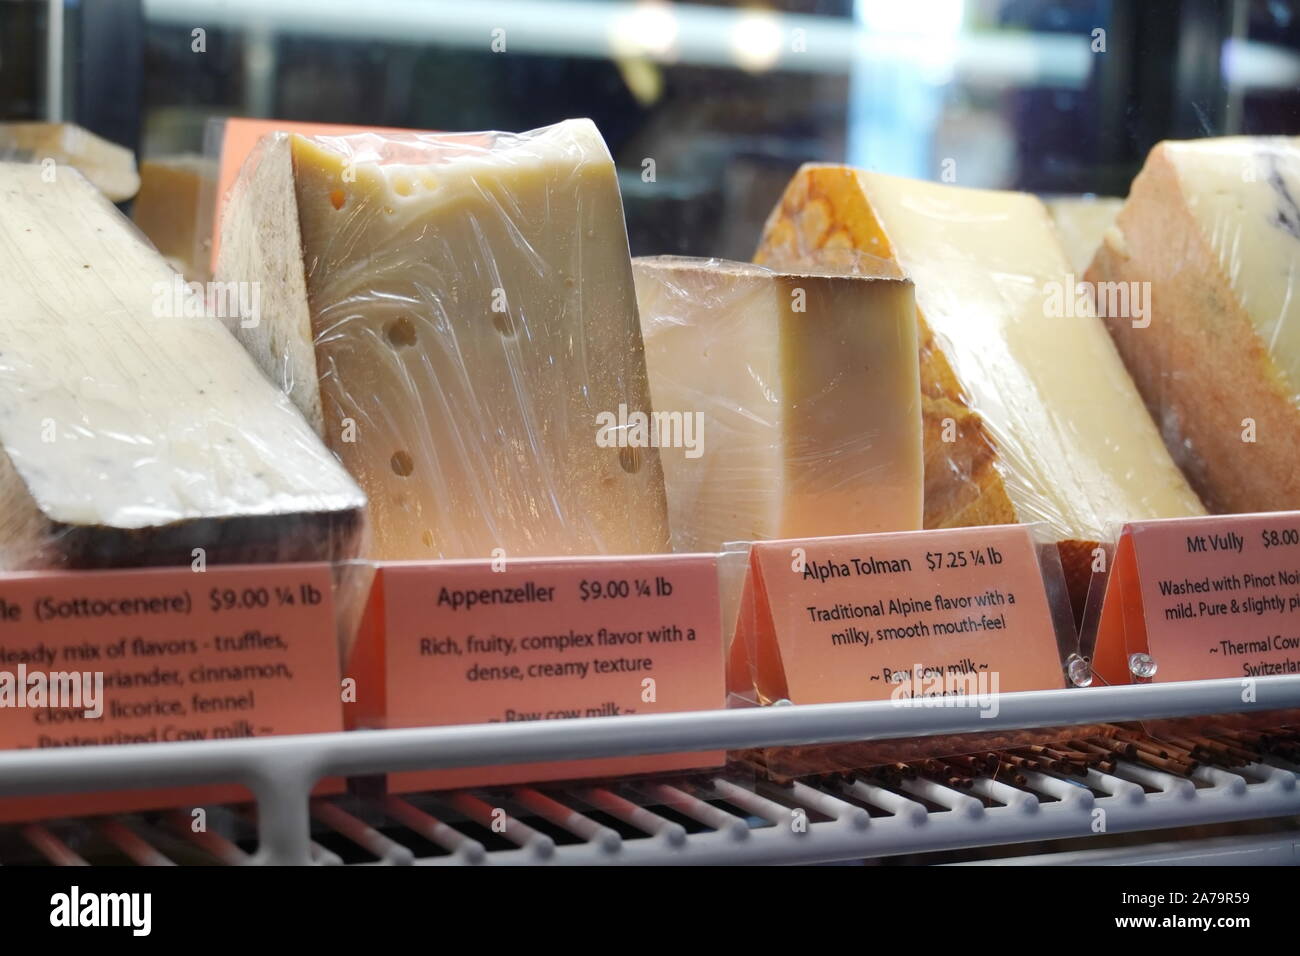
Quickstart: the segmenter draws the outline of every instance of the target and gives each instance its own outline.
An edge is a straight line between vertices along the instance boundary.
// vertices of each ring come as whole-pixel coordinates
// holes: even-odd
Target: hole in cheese
[[[395,348],[410,347],[416,344],[416,331],[414,325],[408,317],[402,317],[388,323],[385,329],[385,335],[389,344]]]
[[[404,477],[409,476],[413,471],[414,465],[413,460],[410,454],[403,450],[399,450],[393,454],[390,463],[393,472],[398,475]]]
[[[641,454],[639,449],[631,446],[619,449],[619,456],[620,464],[624,471],[630,474],[635,474],[641,469]]]

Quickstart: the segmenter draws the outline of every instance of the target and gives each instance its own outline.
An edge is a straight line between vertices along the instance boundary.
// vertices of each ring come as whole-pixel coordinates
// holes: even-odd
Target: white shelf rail
[[[858,741],[1300,708],[1300,676],[1257,678],[1243,694],[1243,681],[1226,680],[1001,694],[995,717],[967,707],[903,706],[890,702],[775,707],[710,712],[307,735],[234,741],[153,744],[0,753],[0,797],[227,783],[245,784],[256,796],[259,847],[251,862],[306,864],[323,858],[312,842],[310,789],[322,777],[632,755]],[[748,787],[714,774],[682,791],[682,805],[712,822],[686,838],[681,825],[664,826],[651,814],[631,825],[656,830],[648,840],[625,840],[584,813],[567,818],[582,842],[565,847],[527,838],[514,849],[482,854],[461,840],[456,852],[427,862],[619,862],[638,863],[811,862],[1089,834],[1101,808],[1108,832],[1300,813],[1296,768],[1265,762],[1234,770],[1206,767],[1199,781],[1122,764],[1111,775],[1092,771],[1086,785],[1039,773],[1018,789],[992,780],[978,782],[987,800],[921,780],[910,794],[893,793],[857,779],[817,788],[799,784],[769,794],[761,782]],[[401,800],[387,812],[456,842],[432,817]],[[817,822],[801,832],[788,826],[790,816],[805,805],[816,808]],[[607,787],[594,787],[574,798],[617,810]],[[716,816],[718,800],[745,811],[744,827]],[[378,862],[413,862],[414,854],[389,847]],[[324,820],[335,829],[362,832],[327,809]],[[542,807],[533,790],[515,792],[514,801]]]

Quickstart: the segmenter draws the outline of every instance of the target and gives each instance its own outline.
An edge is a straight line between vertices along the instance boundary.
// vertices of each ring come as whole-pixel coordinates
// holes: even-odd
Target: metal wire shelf
[[[1300,706],[1300,676],[1256,679],[1253,700],[1243,702],[1239,680],[1003,694],[996,717],[959,707],[898,706],[891,702],[779,707],[731,711],[363,732],[225,741],[0,753],[0,796],[230,783],[245,784],[256,796],[255,828],[238,810],[213,808],[220,824],[194,835],[174,813],[35,825],[16,830],[22,844],[47,862],[75,863],[83,858],[68,827],[91,828],[94,843],[128,862],[472,864],[644,864],[811,863],[1085,836],[1097,832],[1116,833],[1300,814],[1300,767],[1274,758],[1235,768],[1206,763],[1186,776],[1122,761],[1109,774],[1092,770],[1082,782],[1047,773],[1030,773],[1021,787],[985,776],[968,793],[922,779],[893,790],[858,777],[782,786],[731,771],[558,787],[538,786],[388,797],[381,795],[310,799],[310,789],[321,777],[627,755],[826,743],[1270,710]],[[802,812],[806,826],[791,824]]]

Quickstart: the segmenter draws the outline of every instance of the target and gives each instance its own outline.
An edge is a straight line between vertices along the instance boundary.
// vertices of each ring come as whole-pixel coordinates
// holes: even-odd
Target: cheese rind
[[[523,134],[491,133],[269,137],[245,167],[225,209],[218,277],[264,279],[266,325],[243,336],[252,355],[290,393],[369,494],[374,557],[398,559],[523,555],[656,552],[668,548],[667,512],[658,449],[608,447],[598,443],[599,415],[651,408],[621,203],[613,162],[593,124],[582,119]]]
[[[53,183],[44,180],[40,166],[0,163],[0,244],[5,251],[0,283],[0,561],[5,567],[76,567],[192,563],[199,548],[211,563],[344,558],[354,553],[365,497],[289,402],[262,375],[222,324],[184,297],[178,315],[174,290],[180,280],[92,185],[74,170],[61,170]]]
[[[1124,315],[1106,317],[1107,324],[1171,451],[1213,511],[1239,513],[1300,508],[1300,297],[1296,293],[1300,246],[1300,138],[1232,137],[1188,142],[1163,142],[1154,147],[1086,276],[1093,283],[1149,283],[1150,322],[1138,328]]]
[[[125,202],[137,193],[141,183],[133,154],[130,150],[102,138],[75,124],[39,122],[0,123],[0,161],[43,163],[46,159],[75,168],[113,202]]]
[[[1091,548],[1124,520],[1203,513],[1202,506],[1168,455],[1107,333],[1088,303],[1061,296],[1070,269],[1041,202],[1026,194],[970,189],[913,181],[836,166],[806,166],[799,172],[769,220],[755,260],[780,268],[815,262],[853,272],[863,256],[890,258],[914,281],[922,325],[921,374],[926,437],[926,527],[1043,521],[1060,544],[1074,595],[1087,583]],[[1062,307],[1068,298],[1072,311],[1053,314],[1053,282]]]
[[[655,413],[695,423],[694,446],[662,449],[674,551],[717,551],[725,542],[917,529],[922,525],[922,451],[915,309],[910,281],[898,279],[779,273],[749,264],[675,257],[634,258],[633,265]]]

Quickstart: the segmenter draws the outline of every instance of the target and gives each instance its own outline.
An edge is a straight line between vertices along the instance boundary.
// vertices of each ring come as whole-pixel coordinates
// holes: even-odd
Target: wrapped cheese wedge
[[[1300,138],[1233,138],[1159,143],[1149,155],[1086,277],[1097,288],[1099,308],[1169,447],[1210,509],[1222,513],[1300,509],[1300,205]],[[1149,299],[1149,313],[1137,317],[1113,305],[1137,298]]]
[[[265,322],[239,334],[256,360],[287,391],[369,494],[374,558],[398,559],[655,552],[669,548],[667,513],[658,449],[634,440],[618,423],[652,411],[615,164],[595,126],[588,120],[574,120],[524,134],[363,134],[309,138],[278,134],[264,139],[242,169],[223,214],[218,278],[263,283]]]
[[[1070,288],[1070,268],[1041,201],[1027,194],[969,189],[897,178],[840,166],[814,165],[802,167],[768,220],[755,261],[783,270],[814,264],[850,272],[874,269],[879,257],[895,262],[914,282],[921,326],[920,364],[925,443],[925,527],[934,528],[1017,522],[1045,522],[1059,542],[1064,570],[1077,604],[1089,581],[1094,548],[1123,520],[1203,513],[1203,507],[1171,459],[1111,341],[1086,296]]]
[[[118,203],[131,199],[138,191],[141,182],[131,150],[104,139],[77,125],[65,123],[33,122],[0,123],[0,160],[41,164],[51,162],[56,166],[66,165],[77,169],[111,201]]]
[[[674,551],[718,551],[725,542],[916,529],[922,524],[922,450],[915,310],[911,282],[899,279],[779,273],[750,264],[678,257],[634,258],[633,265],[656,420],[660,432],[673,438],[662,449]]]
[[[343,559],[356,553],[365,502],[363,494],[284,395],[269,383],[230,333],[88,180],[72,169],[59,169],[51,183],[38,165],[0,163],[0,242],[6,250],[0,274],[0,566],[14,568],[191,564],[198,558],[214,563]]]

